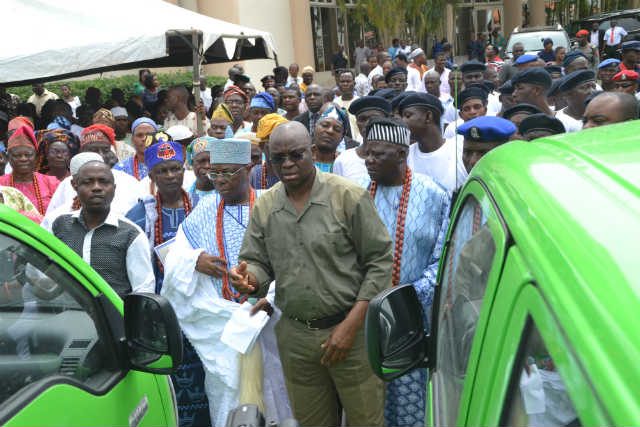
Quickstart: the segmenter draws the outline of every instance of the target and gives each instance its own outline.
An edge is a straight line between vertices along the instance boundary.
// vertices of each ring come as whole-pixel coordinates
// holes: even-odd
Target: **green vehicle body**
[[[0,403],[0,423],[7,426],[69,426],[108,425],[177,426],[177,414],[173,389],[169,376],[139,371],[123,361],[102,386],[92,389],[65,375],[52,375],[24,386],[11,397]],[[49,259],[68,274],[73,286],[81,287],[83,292],[101,302],[96,307],[103,307],[102,311],[98,310],[96,316],[124,316],[124,302],[97,273],[73,251],[54,236],[23,216],[0,204],[0,236],[12,239]],[[11,359],[2,360],[0,355],[0,363],[13,363]],[[113,346],[123,345],[114,339]],[[7,331],[0,331],[4,336]]]
[[[423,360],[413,359],[413,366],[429,367],[429,381],[427,389],[427,425],[490,426],[527,423],[510,417],[522,370],[520,362],[530,354],[525,351],[526,338],[535,328],[547,351],[543,356],[555,366],[581,425],[640,425],[640,331],[638,320],[640,309],[640,120],[526,142],[516,141],[492,150],[477,164],[456,200],[439,271],[430,334],[422,336]],[[443,314],[452,304],[451,293],[447,294],[454,239],[463,208],[470,197],[475,198],[482,210],[495,247],[486,279],[486,287],[478,305],[477,322],[469,347],[465,373],[460,378],[459,405],[443,387],[449,357],[455,358],[456,354],[442,353],[447,338],[442,325]],[[379,362],[377,346],[391,335],[380,328],[369,327],[377,320],[367,318],[366,329],[372,367],[385,380],[411,368],[412,363],[383,366]],[[368,317],[373,317],[373,308],[395,291],[386,291],[371,302]]]

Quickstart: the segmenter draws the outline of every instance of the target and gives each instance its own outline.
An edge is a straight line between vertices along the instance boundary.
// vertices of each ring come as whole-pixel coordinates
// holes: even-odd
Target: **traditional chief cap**
[[[373,118],[367,125],[364,139],[366,143],[377,142],[384,142],[409,147],[410,143],[410,131],[406,125],[402,122],[392,118]]]
[[[64,144],[69,148],[70,154],[72,156],[76,155],[79,150],[79,141],[76,135],[70,131],[62,128],[43,131],[38,131],[35,133],[38,143],[40,152],[45,159],[46,150],[48,146],[55,142],[60,142]]]
[[[460,108],[464,105],[465,102],[471,99],[480,99],[485,105],[488,101],[488,94],[486,90],[481,86],[470,86],[459,92],[457,99],[456,105]]]
[[[233,123],[233,119],[232,114],[227,105],[223,103],[220,103],[215,109],[212,114],[211,120],[217,119],[221,119],[225,120],[229,123]]]
[[[547,71],[550,75],[555,73],[562,74],[562,67],[557,65],[548,65],[544,67],[545,71]]]
[[[232,138],[227,139],[217,140],[209,145],[208,149],[211,157],[210,162],[212,164],[239,164],[246,165],[251,163],[251,144],[249,140],[236,139]]]
[[[97,153],[93,152],[83,152],[77,154],[71,158],[70,163],[70,172],[73,177],[77,174],[81,167],[88,163],[93,161],[105,163],[101,155]]]
[[[335,104],[331,104],[322,112],[317,120],[316,124],[321,122],[327,119],[333,119],[341,122],[343,129],[343,135],[350,132],[349,120],[346,111],[339,106]]]
[[[615,58],[608,58],[603,61],[598,65],[598,69],[600,69],[615,65],[616,66],[618,66],[619,65],[621,61]]]
[[[524,136],[526,133],[534,131],[548,131],[554,134],[566,133],[565,127],[562,122],[556,118],[542,113],[534,114],[525,118],[519,125],[519,133]]]
[[[364,112],[374,110],[382,112],[386,115],[391,114],[392,108],[390,102],[383,98],[378,96],[366,96],[355,99],[348,108],[348,112],[356,116]]]
[[[255,95],[252,99],[250,104],[250,108],[261,108],[266,109],[272,112],[276,110],[275,102],[271,94],[267,92],[260,92]]]
[[[623,70],[615,74],[615,75],[612,80],[615,81],[637,81],[639,77],[639,75],[636,71],[630,70]]]
[[[209,142],[217,141],[217,139],[213,137],[208,136],[204,136],[195,139],[187,146],[186,150],[187,162],[189,165],[193,165],[193,158],[202,152],[206,151],[208,146]]]
[[[182,147],[178,142],[170,141],[164,141],[148,146],[144,152],[144,162],[149,170],[153,169],[156,165],[170,161],[176,161],[182,164],[184,160],[182,152]]]
[[[170,135],[173,141],[180,141],[193,138],[194,134],[192,130],[188,127],[184,125],[175,125],[168,128],[165,132]]]
[[[101,108],[93,114],[93,124],[104,124],[111,127],[115,127],[115,120],[113,115],[110,110],[108,110],[105,108]]]
[[[438,115],[442,115],[444,111],[441,101],[436,97],[430,94],[426,93],[412,93],[409,95],[405,96],[403,100],[399,103],[398,108],[401,113],[406,108],[415,106],[425,108],[438,113]]]
[[[32,130],[36,128],[35,127],[33,123],[28,117],[24,116],[16,116],[15,118],[11,119],[8,123],[8,132],[15,130],[22,126],[27,126],[31,128]]]
[[[315,72],[313,67],[308,65],[302,69],[301,75],[302,74],[309,73],[313,73]]]
[[[421,54],[424,55],[424,50],[420,48],[415,48],[409,55],[409,59],[412,60],[414,59]]]
[[[406,97],[411,95],[417,93],[416,91],[403,91],[405,92],[401,92],[394,97],[390,100],[390,103],[392,110],[397,110],[399,107],[400,102],[406,98]]]
[[[283,123],[288,121],[285,117],[279,114],[275,113],[271,113],[264,116],[258,121],[256,132],[256,137],[260,140],[268,140],[271,134],[276,127]]]
[[[487,69],[485,64],[474,59],[466,62],[461,65],[460,70],[464,75],[466,73],[479,71],[483,72]]]
[[[501,95],[512,95],[514,90],[513,84],[512,84],[511,80],[507,80],[503,85],[498,88],[498,92],[499,91]]]
[[[583,28],[576,33],[576,37],[584,37],[589,36],[589,32]]]
[[[581,57],[587,59],[587,57],[580,51],[575,50],[566,54],[566,55],[563,61],[563,67],[568,67],[572,62]]]
[[[516,74],[512,79],[512,83],[514,86],[519,83],[525,83],[544,87],[546,89],[550,88],[552,84],[552,80],[549,74],[541,67],[533,67],[521,71]]]
[[[407,75],[407,70],[401,67],[393,67],[385,76],[385,82],[389,84],[391,77],[398,74],[402,74]]]
[[[111,145],[115,145],[115,134],[114,130],[110,127],[106,125],[102,124],[94,124],[82,130],[80,141],[80,148],[88,144],[96,142],[107,143]]]
[[[38,144],[32,128],[24,125],[17,128],[9,137],[7,143],[7,151],[15,147],[28,147],[37,150],[38,148]]]
[[[523,54],[515,60],[514,64],[517,65],[521,65],[533,62],[538,60],[538,57],[535,55],[527,54]]]
[[[111,108],[111,112],[113,117],[128,117],[128,113],[126,109],[126,108],[119,106]]]
[[[623,52],[629,50],[631,50],[640,51],[640,41],[634,40],[630,40],[632,41],[627,41],[622,43],[622,47],[621,49]]]
[[[516,132],[516,126],[510,121],[503,118],[492,116],[480,116],[466,122],[459,126],[457,130],[458,134],[463,135],[465,139],[477,142],[504,142],[508,140],[510,136]]]
[[[389,101],[390,101],[400,94],[401,93],[397,90],[389,88],[384,88],[376,90],[370,92],[368,96],[374,96],[381,97]]]
[[[143,124],[147,124],[151,126],[152,126],[155,131],[158,131],[159,128],[155,121],[150,118],[146,117],[141,117],[133,121],[131,128],[131,132],[134,133],[136,128],[141,125]]]
[[[533,105],[524,103],[520,103],[515,105],[507,110],[502,114],[502,118],[509,120],[515,115],[523,113],[532,114],[537,114],[542,112],[539,108]]]
[[[244,99],[245,103],[248,102],[248,97],[244,91],[242,89],[235,85],[231,85],[223,92],[223,97],[225,101],[230,97],[234,95],[238,95]]]
[[[587,69],[588,70],[578,70],[571,73],[563,77],[558,90],[561,93],[572,89],[581,84],[585,82],[591,81],[595,81],[595,72]]]

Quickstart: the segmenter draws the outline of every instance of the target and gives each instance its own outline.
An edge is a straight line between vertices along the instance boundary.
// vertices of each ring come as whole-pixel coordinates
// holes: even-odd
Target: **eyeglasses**
[[[227,180],[231,179],[234,176],[242,170],[245,169],[242,167],[233,172],[208,172],[207,175],[208,179],[212,181],[217,180],[215,179],[221,178]]]
[[[303,159],[306,151],[306,149],[300,149],[284,154],[276,154],[270,155],[270,160],[272,164],[282,164],[288,159],[295,163]]]

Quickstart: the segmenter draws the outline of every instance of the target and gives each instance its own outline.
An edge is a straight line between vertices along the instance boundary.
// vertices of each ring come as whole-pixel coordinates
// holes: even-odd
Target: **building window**
[[[317,71],[330,71],[333,54],[337,52],[339,46],[345,46],[345,53],[349,59],[349,66],[354,67],[352,55],[358,40],[362,39],[364,31],[363,27],[355,21],[350,10],[355,4],[356,0],[346,0],[346,8],[339,8],[335,0],[312,0],[310,9],[314,50],[315,66]]]

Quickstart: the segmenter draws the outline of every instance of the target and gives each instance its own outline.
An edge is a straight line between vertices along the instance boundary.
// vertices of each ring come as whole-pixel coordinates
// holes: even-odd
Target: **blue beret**
[[[415,106],[424,108],[429,109],[442,115],[444,111],[441,101],[436,97],[430,94],[424,93],[412,93],[404,97],[400,102],[398,106],[400,113],[406,108]]]
[[[565,68],[569,65],[575,60],[580,57],[587,59],[585,55],[582,52],[578,51],[572,51],[568,53],[567,53],[563,61],[563,65]]]
[[[393,75],[399,74],[403,74],[406,76],[408,71],[404,68],[400,67],[394,67],[386,74],[385,78],[385,82],[388,83]]]
[[[631,50],[640,51],[640,41],[634,40],[630,40],[632,41],[627,41],[622,43],[622,47],[621,49],[623,52],[627,50]]]
[[[551,132],[553,134],[558,134],[567,132],[562,122],[556,118],[542,113],[538,114],[534,114],[524,119],[520,124],[518,129],[520,134],[524,136],[527,132],[543,130]]]
[[[613,58],[609,58],[603,61],[598,65],[598,69],[600,69],[611,66],[612,65],[616,65],[620,64],[621,61],[617,59]]]
[[[465,139],[477,142],[503,142],[508,140],[510,136],[516,132],[516,126],[510,121],[503,118],[491,116],[480,116],[464,123],[457,128],[457,133],[464,136]]]
[[[163,141],[152,145],[145,149],[144,156],[144,163],[150,171],[155,166],[161,163],[169,161],[177,161],[182,164],[184,161],[181,144],[173,141]]]
[[[255,95],[252,99],[250,104],[250,108],[260,108],[267,109],[272,112],[276,112],[276,107],[275,102],[271,94],[264,92],[260,92]]]
[[[474,72],[479,71],[484,72],[486,68],[485,64],[476,60],[471,60],[466,62],[461,65],[460,70],[463,74],[470,72]]]
[[[520,65],[536,61],[538,60],[538,56],[529,54],[524,54],[517,58],[514,63],[516,65]]]
[[[558,92],[564,92],[572,89],[581,84],[585,82],[591,81],[595,81],[595,72],[591,70],[577,70],[563,77],[561,80],[560,86],[558,88]]]
[[[396,96],[391,99],[390,102],[392,109],[393,110],[397,110],[401,101],[406,97],[412,94],[418,93],[415,91],[405,91],[400,93]]]
[[[552,80],[549,74],[541,67],[533,67],[521,71],[516,74],[512,79],[512,83],[514,86],[519,83],[526,83],[544,87],[546,89],[551,88]]]
[[[355,99],[350,105],[348,109],[349,113],[356,116],[361,113],[368,111],[373,110],[381,111],[387,115],[391,114],[392,109],[391,105],[389,101],[381,97],[377,96],[365,96],[360,98]]]
[[[521,104],[517,104],[503,112],[502,118],[509,120],[515,115],[522,113],[535,114],[543,112],[539,108],[533,105],[524,103],[519,103]]]
[[[488,100],[488,93],[483,86],[477,86],[473,85],[475,86],[470,86],[461,91],[458,95],[456,104],[459,109],[466,101],[470,99],[480,99],[485,105]]]

